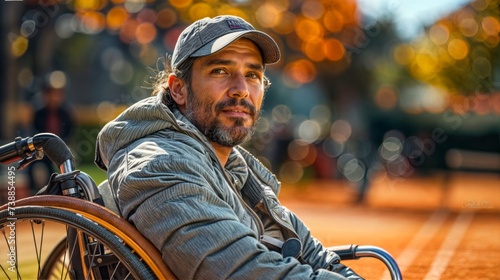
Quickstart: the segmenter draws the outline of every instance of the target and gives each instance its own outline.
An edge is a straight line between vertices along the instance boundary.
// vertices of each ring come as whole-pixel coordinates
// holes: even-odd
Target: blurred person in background
[[[48,81],[46,81],[42,89],[42,105],[33,115],[32,125],[34,134],[41,133],[52,133],[58,136],[67,143],[69,143],[75,124],[73,114],[69,108],[65,103],[65,94],[63,88],[54,86]],[[29,165],[29,173],[31,190],[34,195],[40,188],[46,185],[51,174],[58,171],[57,167],[45,156],[43,159],[36,161]]]
[[[97,139],[96,164],[107,171],[108,179],[122,216],[129,221],[161,251],[164,260],[179,279],[362,279],[350,269],[342,264],[338,255],[321,244],[295,214],[279,204],[277,196],[281,184],[274,175],[240,145],[251,137],[260,114],[265,92],[270,83],[264,74],[266,65],[279,62],[280,52],[275,41],[267,34],[256,30],[241,18],[232,15],[198,20],[185,29],[179,38],[172,56],[165,60],[166,69],[158,73],[158,80],[152,96],[134,104],[102,129]]]

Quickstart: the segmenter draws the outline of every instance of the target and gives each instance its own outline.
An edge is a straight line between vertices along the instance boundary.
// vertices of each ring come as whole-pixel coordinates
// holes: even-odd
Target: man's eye
[[[260,79],[260,76],[255,73],[251,72],[253,73],[250,73],[246,76],[253,79]]]
[[[222,69],[213,69],[211,72],[215,74],[222,74],[227,73]]]

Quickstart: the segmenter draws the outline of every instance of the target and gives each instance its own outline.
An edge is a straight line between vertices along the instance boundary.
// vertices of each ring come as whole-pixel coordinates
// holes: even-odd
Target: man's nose
[[[229,92],[230,97],[237,98],[245,98],[249,96],[249,92],[247,82],[244,75],[238,74],[239,75],[234,75],[231,80],[231,88]]]

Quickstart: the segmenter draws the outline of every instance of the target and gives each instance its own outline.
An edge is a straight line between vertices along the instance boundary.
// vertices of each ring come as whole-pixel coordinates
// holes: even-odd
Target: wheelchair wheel
[[[156,278],[147,265],[138,258],[129,247],[125,245],[121,239],[103,227],[79,214],[67,210],[42,206],[26,206],[13,209],[7,209],[0,212],[0,229],[4,242],[0,243],[0,250],[4,259],[0,261],[0,274],[2,279],[44,279],[48,278],[67,279],[136,279],[152,279]],[[55,246],[55,251],[51,254],[49,244],[55,237],[59,241],[61,237],[67,237],[74,242],[64,242],[64,250],[60,249],[62,245]],[[83,238],[79,239],[69,238],[68,232],[72,232]],[[83,264],[83,269],[74,269]],[[42,276],[42,272],[51,274]],[[83,244],[83,250],[78,249]],[[75,254],[81,254],[75,259]]]
[[[61,279],[61,275],[64,271],[68,271],[72,268],[69,267],[69,259],[67,247],[67,241],[65,237],[55,246],[48,256],[43,265],[40,274],[40,279],[50,279],[52,278]]]
[[[18,207],[34,207],[32,206],[56,208],[65,210],[83,217],[101,226],[119,238],[130,250],[135,255],[152,271],[156,279],[160,279],[173,280],[177,279],[162,259],[162,256],[155,246],[141,234],[138,230],[125,220],[105,207],[96,204],[85,200],[65,196],[55,195],[43,195],[25,198],[15,201],[16,211]],[[45,244],[49,242],[49,238],[45,238],[44,244],[44,249],[51,250],[61,239],[66,238],[66,234],[54,235],[54,232],[51,236],[51,244]],[[8,209],[7,204],[0,206],[0,211]],[[0,237],[0,250],[2,249],[1,236]],[[2,275],[2,267],[0,267],[0,275]],[[0,263],[3,258],[0,255]],[[50,252],[46,252],[45,256]]]

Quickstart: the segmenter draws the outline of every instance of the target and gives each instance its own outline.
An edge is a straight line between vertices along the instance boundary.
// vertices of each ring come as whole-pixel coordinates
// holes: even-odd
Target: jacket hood
[[[95,164],[102,169],[106,171],[110,161],[113,156],[118,150],[143,137],[167,128],[193,134],[201,137],[199,131],[177,110],[172,110],[162,103],[162,92],[159,95],[146,98],[130,106],[116,118],[105,125],[99,133],[96,141]],[[199,139],[206,139],[204,137]]]

